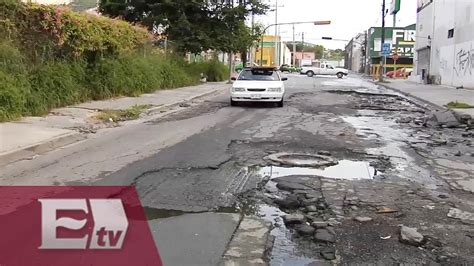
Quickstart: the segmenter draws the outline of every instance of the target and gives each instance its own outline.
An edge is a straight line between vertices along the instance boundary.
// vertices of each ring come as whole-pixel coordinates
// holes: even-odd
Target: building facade
[[[418,40],[416,46],[416,53],[415,57],[416,65],[414,73],[418,74],[413,78],[421,82],[439,84],[457,87],[474,88],[474,1],[470,0],[418,0],[417,19],[417,30]]]
[[[367,39],[366,33],[360,33],[352,39],[348,43],[345,48],[345,53],[344,68],[357,72],[361,73],[365,73],[366,57],[366,37]]]
[[[261,42],[258,43],[258,48],[254,50],[253,57],[254,65],[260,65],[261,59],[263,63],[262,66],[280,66],[284,64],[291,65],[292,56],[292,52],[285,43],[281,40],[281,36],[265,35],[263,38],[263,47]]]
[[[275,55],[276,55],[276,49],[281,46],[281,40],[280,36],[269,35],[265,35],[264,37],[263,35],[263,42],[259,43],[258,45],[259,45],[258,49],[256,49],[254,58],[257,65],[268,66],[276,66],[277,62]]]
[[[415,44],[417,39],[416,32],[416,24],[413,24],[406,27],[385,27],[385,43],[389,43],[391,47],[390,55],[385,58],[381,54],[382,38],[382,31],[381,27],[373,27],[368,30],[366,52],[368,69],[373,66],[379,65],[381,60],[386,60],[385,65],[387,71],[402,68],[413,68],[415,49]],[[398,54],[398,61],[393,59],[394,54]]]
[[[297,52],[295,53],[296,61],[296,66],[302,66],[302,63],[305,61],[310,61],[312,62],[316,60],[316,57],[314,52]]]

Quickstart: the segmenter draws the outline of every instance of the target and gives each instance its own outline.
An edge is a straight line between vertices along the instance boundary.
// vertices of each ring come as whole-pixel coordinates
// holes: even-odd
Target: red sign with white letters
[[[162,265],[161,260],[136,190],[132,187],[52,187],[0,187],[0,265],[13,266],[22,265]]]

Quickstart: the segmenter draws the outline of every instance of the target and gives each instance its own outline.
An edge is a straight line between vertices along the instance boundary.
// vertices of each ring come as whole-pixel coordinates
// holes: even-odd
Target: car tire
[[[282,108],[284,105],[284,100],[282,99],[281,101],[277,102],[277,106],[278,108]]]
[[[235,100],[234,102],[231,98],[230,103],[230,105],[234,107],[237,106],[238,106],[238,104]]]
[[[313,77],[314,76],[314,72],[313,71],[309,71],[305,74],[309,77]]]
[[[337,77],[340,79],[341,79],[345,76],[344,75],[342,72],[338,72],[340,73],[337,73]]]

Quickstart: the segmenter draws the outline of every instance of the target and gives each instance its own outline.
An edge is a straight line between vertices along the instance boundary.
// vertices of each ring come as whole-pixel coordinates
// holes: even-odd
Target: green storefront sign
[[[395,27],[397,28],[389,27],[385,28],[385,43],[391,43],[392,50],[392,54],[398,54],[402,58],[413,58],[415,50],[416,32],[416,24],[405,27]],[[369,40],[370,57],[375,58],[380,57],[381,49],[381,27],[374,27],[370,29]]]
[[[391,14],[393,15],[398,13],[400,11],[401,5],[401,0],[392,0],[391,4],[390,13]]]

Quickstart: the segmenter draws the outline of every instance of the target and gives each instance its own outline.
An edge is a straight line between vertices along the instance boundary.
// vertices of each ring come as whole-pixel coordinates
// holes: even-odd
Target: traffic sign
[[[387,56],[391,54],[391,44],[389,43],[384,43],[382,47],[382,52],[380,53],[384,56]]]
[[[395,61],[398,61],[400,57],[399,55],[395,53],[395,54],[392,55],[392,59]]]

